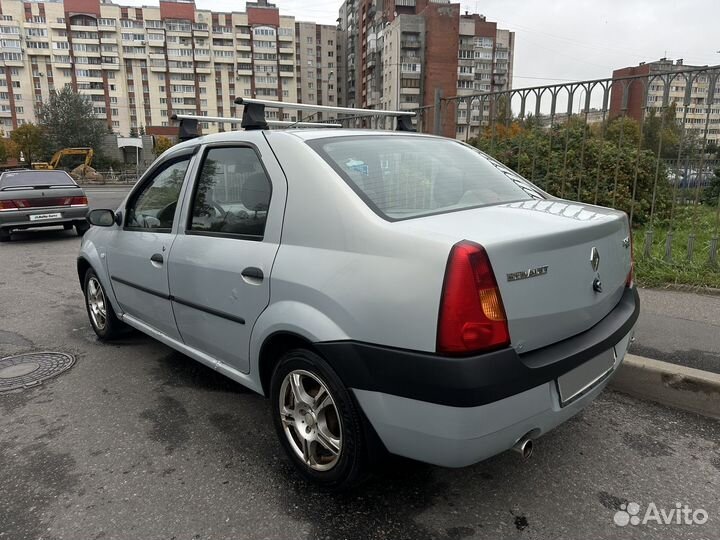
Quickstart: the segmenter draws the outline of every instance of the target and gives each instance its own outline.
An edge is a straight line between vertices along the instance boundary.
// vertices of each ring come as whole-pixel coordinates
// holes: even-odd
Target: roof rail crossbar
[[[228,117],[218,117],[195,115],[182,115],[172,114],[171,119],[179,122],[179,130],[178,139],[182,141],[191,139],[199,136],[198,129],[198,122],[225,123],[240,124],[242,128],[245,121],[245,114],[242,118]],[[312,128],[341,128],[343,124],[337,123],[309,122],[301,122],[266,120],[265,123],[267,127],[289,127]],[[262,129],[260,128],[244,128],[247,129]],[[244,113],[247,114],[247,108]]]
[[[316,112],[326,112],[338,114],[345,114],[358,116],[395,117],[397,121],[397,131],[416,131],[410,120],[416,114],[411,111],[397,111],[374,109],[367,109],[318,105],[301,103],[283,102],[237,97],[234,102],[245,107],[243,122],[248,111],[253,111],[252,116],[248,118],[248,125],[243,124],[244,129],[266,129],[264,115],[265,107],[277,109],[284,108]]]
[[[171,117],[172,120],[179,120],[178,140],[183,141],[189,140],[198,137],[198,121],[196,117],[193,117],[173,114]]]

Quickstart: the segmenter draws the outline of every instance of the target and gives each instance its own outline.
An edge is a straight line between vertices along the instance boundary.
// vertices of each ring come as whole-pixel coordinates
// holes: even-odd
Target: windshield
[[[76,186],[75,181],[64,171],[16,171],[4,172],[0,178],[0,188],[28,187],[43,186]]]
[[[498,204],[544,197],[540,192],[514,172],[469,146],[456,141],[428,137],[406,136],[357,136],[314,140],[309,143],[353,188],[374,211],[389,220],[403,219],[493,204]]]

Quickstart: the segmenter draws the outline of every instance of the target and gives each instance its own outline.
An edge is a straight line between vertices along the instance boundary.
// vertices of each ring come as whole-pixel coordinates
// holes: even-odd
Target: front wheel
[[[283,448],[295,466],[304,477],[324,487],[336,490],[351,487],[366,477],[370,453],[361,411],[349,392],[329,365],[317,354],[305,349],[296,349],[285,354],[276,367],[271,380],[271,401],[275,428]]]
[[[112,306],[108,299],[104,289],[97,275],[93,269],[89,269],[86,273],[84,283],[84,291],[86,308],[91,325],[97,336],[102,340],[110,340],[119,336],[124,331],[124,324],[117,318]]]

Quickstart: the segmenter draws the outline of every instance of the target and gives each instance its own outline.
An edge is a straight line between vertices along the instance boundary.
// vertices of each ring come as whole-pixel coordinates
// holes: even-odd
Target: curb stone
[[[713,373],[674,364],[627,354],[622,364],[609,384],[610,388],[630,395],[714,418],[720,419],[720,374]]]

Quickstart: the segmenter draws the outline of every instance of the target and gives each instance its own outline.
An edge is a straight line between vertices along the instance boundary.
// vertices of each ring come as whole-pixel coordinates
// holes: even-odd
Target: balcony
[[[98,26],[96,25],[83,25],[71,24],[70,26],[70,30],[73,31],[88,31],[97,32],[98,30]]]
[[[408,48],[417,49],[421,48],[421,42],[418,40],[401,40],[401,47],[404,48]]]

